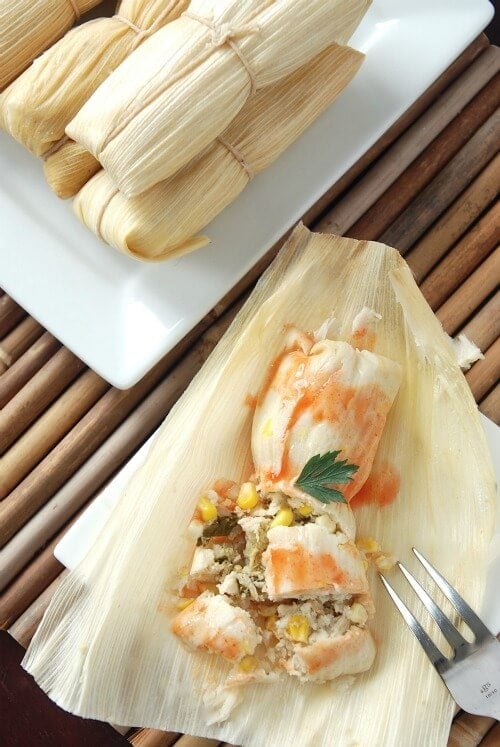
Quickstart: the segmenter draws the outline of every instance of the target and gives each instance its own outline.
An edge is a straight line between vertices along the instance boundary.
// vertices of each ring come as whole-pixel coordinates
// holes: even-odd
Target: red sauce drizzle
[[[350,503],[352,508],[357,508],[364,505],[375,505],[382,507],[389,505],[396,499],[400,489],[400,476],[396,468],[388,463],[384,463],[376,471],[372,472],[362,487],[352,499]]]

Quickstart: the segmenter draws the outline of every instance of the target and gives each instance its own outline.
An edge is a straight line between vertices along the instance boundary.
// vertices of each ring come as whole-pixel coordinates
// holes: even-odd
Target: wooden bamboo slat
[[[500,203],[497,202],[443,259],[425,279],[420,287],[431,308],[436,309],[444,302],[481,263],[500,242]]]
[[[69,571],[63,570],[42,593],[23,613],[9,629],[9,634],[25,648],[28,646],[50,602],[55,592],[65,577],[68,575]]]
[[[478,401],[485,397],[500,379],[500,338],[497,338],[495,342],[484,352],[484,359],[477,361],[465,375],[475,398]]]
[[[31,317],[25,317],[0,343],[0,375],[16,361],[42,334],[44,330],[42,326],[35,320]]]
[[[40,595],[63,570],[63,566],[55,557],[53,553],[56,544],[63,536],[64,532],[58,535],[37,557],[25,572],[20,574],[16,580],[9,588],[7,592],[0,597],[0,629],[8,629],[19,617]]]
[[[499,747],[500,743],[500,724],[497,722],[490,730],[480,744],[481,744],[481,747]]]
[[[497,73],[435,139],[430,144],[419,157],[414,160],[406,170],[388,189],[384,194],[349,230],[349,235],[358,238],[372,238],[382,235],[411,202],[459,151],[486,120],[493,114],[500,103],[500,74]]]
[[[0,339],[4,338],[26,315],[26,313],[11,297],[5,294],[0,299]]]
[[[498,148],[498,138],[500,123],[500,110],[496,110],[475,134],[430,183],[413,201],[410,205],[381,236],[382,242],[400,249],[403,253],[411,247],[453,202],[457,195],[462,192],[495,156]]]
[[[0,409],[4,407],[23,387],[35,374],[52,356],[59,348],[60,344],[49,332],[45,332],[7,371],[0,376]]]
[[[491,47],[480,56],[458,80],[451,84],[445,92],[416,122],[411,125],[388,151],[378,159],[376,163],[365,176],[362,185],[355,185],[341,202],[327,212],[323,218],[316,224],[315,229],[322,232],[343,234],[347,232],[408,167],[414,160],[498,71],[499,57],[500,52]]]
[[[462,712],[453,721],[448,744],[448,747],[477,747],[488,732],[495,723],[495,719],[473,715]]]
[[[177,743],[181,735],[177,733],[160,731],[155,729],[139,729],[136,733],[131,736],[128,741],[135,747],[170,747],[175,743]]]
[[[500,290],[489,300],[461,330],[464,334],[484,352],[495,340],[500,334]]]
[[[18,393],[15,397],[8,402],[0,412],[0,454],[4,452],[16,439],[60,394],[85,368],[85,364],[66,348],[62,347],[58,350]]]
[[[497,248],[487,259],[436,311],[436,316],[441,322],[445,330],[451,335],[455,334],[458,329],[496,288],[500,274],[500,248]]]
[[[435,264],[441,260],[451,246],[460,239],[469,227],[493,201],[498,195],[500,187],[500,155],[497,155],[485,169],[481,172],[467,189],[455,200],[451,206],[424,236],[421,240],[416,243],[405,257],[411,265],[417,283],[422,281],[431,262]]]
[[[493,390],[484,398],[480,404],[480,409],[483,414],[498,425],[500,425],[500,384],[497,384]]]
[[[86,370],[39,418],[14,444],[4,455],[1,461],[2,469],[0,477],[0,499],[5,497],[40,461],[80,420],[109,388],[109,384],[91,370]]]

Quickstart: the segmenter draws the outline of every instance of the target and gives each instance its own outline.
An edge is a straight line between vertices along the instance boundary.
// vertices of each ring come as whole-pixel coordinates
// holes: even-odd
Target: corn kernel
[[[259,496],[257,492],[255,484],[251,482],[246,482],[241,485],[237,501],[239,507],[244,510],[250,510],[256,507],[259,502]]]
[[[375,563],[377,567],[380,571],[386,571],[390,570],[394,567],[396,563],[396,559],[391,555],[387,555],[381,554],[375,558]]]
[[[310,625],[308,620],[304,615],[296,614],[290,617],[287,627],[287,633],[292,640],[298,642],[307,643],[310,633]]]
[[[204,496],[199,499],[197,506],[201,516],[202,520],[207,523],[214,521],[217,517],[217,508],[208,497]]]
[[[367,610],[361,603],[356,602],[351,605],[348,613],[348,617],[353,623],[362,625],[366,623],[368,616]]]
[[[294,520],[293,512],[291,508],[286,507],[279,510],[274,518],[271,522],[270,527],[271,528],[279,526],[291,526]]]
[[[177,609],[181,610],[181,611],[185,609],[192,604],[195,600],[195,598],[185,598],[187,599],[183,599],[179,600],[176,605]]]
[[[253,656],[246,655],[242,658],[239,663],[239,667],[243,672],[248,673],[256,669],[258,665],[258,660]]]
[[[304,503],[299,506],[297,510],[300,515],[305,517],[309,516],[312,512],[312,508],[308,503]]]
[[[356,540],[356,544],[359,550],[368,553],[374,553],[380,551],[380,547],[377,541],[370,537],[363,537]]]

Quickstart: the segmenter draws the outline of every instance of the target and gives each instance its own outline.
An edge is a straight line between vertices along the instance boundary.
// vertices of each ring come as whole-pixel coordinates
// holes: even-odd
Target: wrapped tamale
[[[349,47],[333,45],[316,58],[283,81],[258,92],[250,99],[220,138],[209,147],[204,154],[172,177],[158,184],[140,196],[127,199],[116,187],[104,169],[91,179],[75,198],[74,209],[80,220],[110,245],[137,258],[158,260],[182,254],[205,245],[208,241],[207,236],[195,236],[196,232],[213,218],[243,190],[253,175],[265,169],[293,142],[348,84],[362,63],[363,55]]]
[[[0,92],[23,71],[32,61],[65,33],[80,17],[84,13],[98,4],[102,0],[0,0]]]
[[[52,190],[62,199],[67,199],[75,196],[78,192],[91,178],[95,174],[101,170],[101,165],[93,155],[82,146],[68,138],[63,138],[55,148],[49,150],[47,154],[43,156],[43,168],[45,177]]]
[[[241,109],[250,95],[292,73],[333,43],[346,44],[368,7],[370,0],[232,0],[192,0],[187,10],[180,18],[161,29],[130,55],[98,89],[69,124],[66,133],[87,148],[102,164],[118,187],[127,196],[137,195],[176,172],[220,135]]]
[[[187,530],[197,509],[205,522],[208,505],[199,506],[200,496],[211,496],[210,489],[225,492],[225,484],[251,482],[253,465],[250,447],[255,408],[268,406],[261,395],[274,386],[291,326],[315,335],[329,317],[325,337],[362,349],[365,340],[374,354],[402,366],[402,383],[386,419],[369,478],[349,505],[364,491],[363,501],[354,510],[358,539],[378,541],[383,550],[411,564],[411,546],[417,546],[476,609],[481,603],[494,523],[495,487],[493,471],[477,407],[448,338],[417,287],[400,253],[378,243],[312,234],[300,225],[258,284],[221,341],[164,422],[144,464],[132,478],[93,547],[58,588],[22,664],[58,705],[82,716],[199,735],[246,747],[318,747],[446,745],[455,703],[418,644],[394,610],[371,564],[367,573],[376,612],[368,626],[377,645],[376,663],[347,690],[287,677],[275,682],[245,683],[240,704],[228,713],[242,687],[229,687],[228,676],[232,665],[207,652],[187,650],[172,630],[180,583],[189,571],[196,535]],[[391,471],[400,477],[389,502],[384,492],[377,493],[375,478]],[[334,521],[339,533],[349,532],[350,507],[330,503],[344,510]],[[217,523],[209,537],[203,528],[200,545],[216,540],[232,529]],[[358,319],[365,307],[373,311],[371,330]],[[276,411],[269,407],[269,437],[273,437]],[[354,417],[366,415],[366,402],[353,406]],[[302,387],[301,367],[297,367],[296,387]]]
[[[3,128],[34,154],[40,156],[64,146],[66,125],[97,88],[130,52],[158,28],[179,16],[186,7],[189,0],[122,0],[117,15],[110,18],[99,18],[72,29],[28,68],[0,97],[0,118]]]

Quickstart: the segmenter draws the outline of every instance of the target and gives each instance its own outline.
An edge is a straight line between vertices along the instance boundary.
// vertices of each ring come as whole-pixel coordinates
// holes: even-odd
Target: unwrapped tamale
[[[268,682],[227,682],[232,665],[205,651],[188,651],[172,631],[179,588],[189,571],[196,539],[207,549],[224,531],[205,538],[187,530],[200,501],[217,481],[241,483],[250,480],[253,467],[250,446],[255,404],[267,390],[276,393],[273,377],[285,361],[284,351],[291,326],[312,334],[322,328],[325,317],[336,319],[335,340],[349,341],[362,309],[375,311],[372,351],[402,366],[402,382],[385,424],[370,475],[379,479],[391,469],[399,480],[389,502],[374,480],[362,504],[354,507],[358,538],[371,538],[413,570],[411,547],[416,545],[477,610],[483,594],[495,519],[495,480],[478,409],[448,338],[417,287],[409,269],[398,251],[376,243],[310,233],[299,225],[255,289],[218,346],[167,417],[142,467],[135,473],[91,549],[58,588],[22,664],[57,704],[81,716],[205,736],[220,742],[249,747],[425,747],[441,747],[447,744],[455,704],[419,645],[396,612],[372,566],[367,571],[376,613],[369,626],[378,647],[374,667],[345,687],[301,682],[297,676]],[[307,403],[296,415],[304,415],[313,407],[312,423],[318,427],[339,403],[349,409],[352,397],[336,395]],[[280,444],[276,431],[281,415],[274,407],[262,424],[272,442]],[[293,402],[304,390],[302,366],[291,372]],[[353,408],[355,425],[367,415],[366,397]],[[344,516],[335,521],[334,531],[344,526],[350,507],[344,506]],[[225,547],[218,559],[224,564],[236,542]],[[297,428],[293,445],[303,446],[305,438]],[[270,630],[281,621],[271,607]],[[425,622],[430,635],[436,636],[430,620]],[[300,573],[290,579],[295,584],[305,578]],[[224,618],[217,614],[211,622],[223,624]],[[262,550],[272,542],[268,534]]]
[[[242,191],[253,175],[265,169],[293,142],[348,84],[362,63],[363,55],[350,47],[333,45],[316,58],[280,83],[260,91],[251,98],[220,138],[214,141],[203,155],[171,178],[156,185],[140,196],[127,199],[116,187],[104,169],[91,179],[79,193],[74,202],[75,213],[88,227],[115,248],[142,259],[157,260],[175,256],[208,244],[208,237],[193,235],[214,217]]]
[[[179,16],[187,6],[189,0],[122,0],[117,15],[110,18],[99,18],[72,29],[28,68],[0,97],[0,121],[5,129],[35,155],[41,156],[49,152],[59,152],[66,142],[65,127],[92,94],[129,53],[158,28]]]
[[[178,171],[222,133],[242,108],[249,96],[259,89],[276,83],[309,61],[332,43],[346,44],[368,7],[370,0],[229,0],[192,0],[186,12],[178,19],[157,32],[129,56],[97,90],[66,128],[67,134],[92,152],[126,196],[137,195]]]

